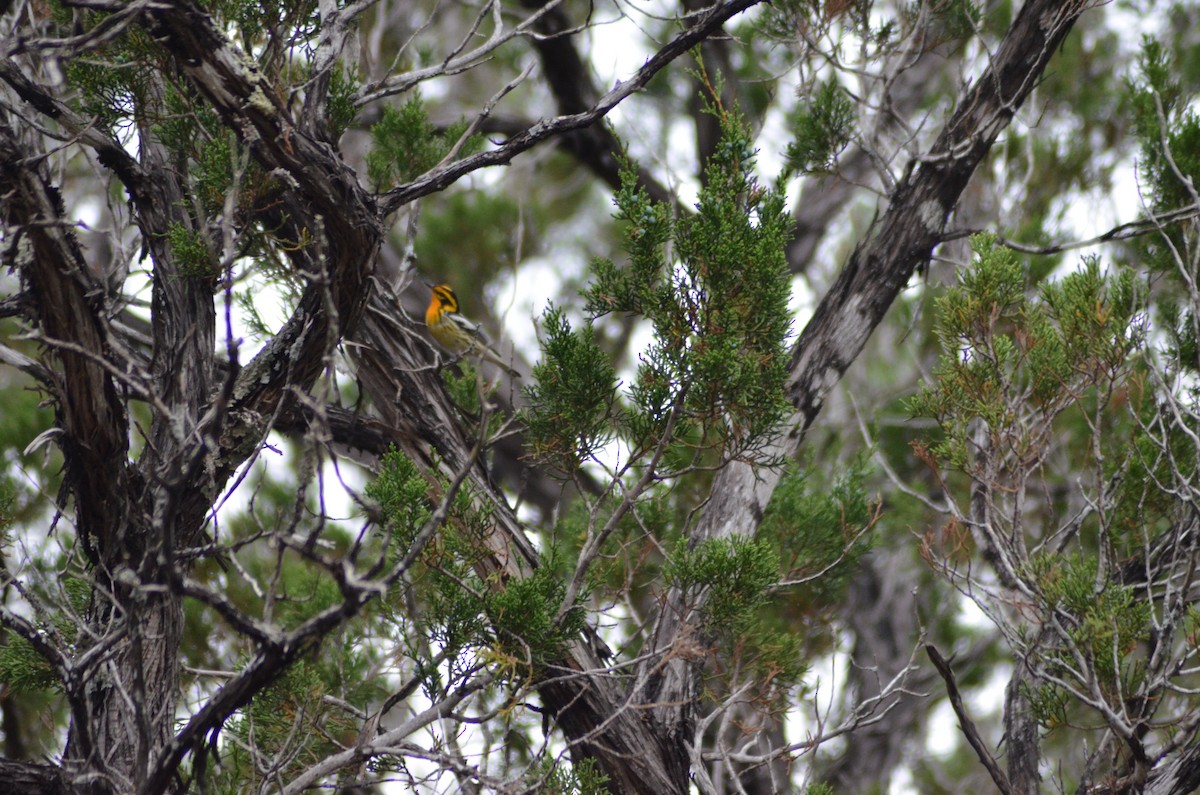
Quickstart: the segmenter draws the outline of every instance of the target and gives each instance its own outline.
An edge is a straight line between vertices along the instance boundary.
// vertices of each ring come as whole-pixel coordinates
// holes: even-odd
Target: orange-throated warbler
[[[426,312],[425,320],[431,334],[438,343],[456,357],[467,355],[475,356],[499,366],[512,377],[520,377],[519,373],[511,367],[493,350],[488,345],[487,340],[480,328],[459,313],[459,302],[450,285],[440,284],[432,287],[431,299]]]

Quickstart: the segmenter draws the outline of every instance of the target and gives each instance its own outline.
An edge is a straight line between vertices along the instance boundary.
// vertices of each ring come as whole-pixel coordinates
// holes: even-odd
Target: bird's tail
[[[521,375],[517,370],[512,367],[493,350],[487,346],[481,344],[477,346],[480,357],[499,367],[503,370],[511,377],[520,379]]]

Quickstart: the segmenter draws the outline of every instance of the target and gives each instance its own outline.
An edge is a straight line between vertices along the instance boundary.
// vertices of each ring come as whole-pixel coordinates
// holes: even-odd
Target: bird
[[[446,284],[433,285],[430,302],[426,311],[425,320],[430,333],[439,344],[457,358],[465,355],[474,356],[497,365],[512,377],[519,378],[520,374],[510,366],[492,349],[479,326],[473,323],[459,313],[459,302],[452,288]]]

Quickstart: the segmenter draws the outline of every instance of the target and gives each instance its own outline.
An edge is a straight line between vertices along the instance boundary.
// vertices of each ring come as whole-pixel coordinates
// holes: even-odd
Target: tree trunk
[[[94,661],[78,672],[81,680],[76,710],[63,762],[63,774],[72,791],[99,794],[141,792],[159,750],[167,746],[174,734],[178,688],[178,651],[184,623],[179,597],[171,592],[116,584],[117,603],[103,606],[89,626],[101,641],[89,648],[80,648],[80,657]]]

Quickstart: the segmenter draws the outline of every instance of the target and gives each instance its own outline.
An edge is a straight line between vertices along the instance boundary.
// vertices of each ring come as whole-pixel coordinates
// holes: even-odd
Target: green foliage
[[[301,735],[311,734],[317,722],[316,718],[322,711],[320,707],[320,697],[325,689],[319,673],[315,666],[305,661],[299,661],[288,668],[282,677],[257,694],[246,713],[260,742],[266,742],[260,748],[277,750],[281,741],[288,738],[293,731],[293,719],[299,715],[309,718],[301,727]]]
[[[455,497],[445,522],[421,553],[411,574],[412,593],[422,610],[408,617],[420,633],[437,644],[451,661],[451,678],[470,669],[473,657],[497,664],[501,674],[524,680],[561,653],[563,644],[582,630],[585,616],[581,609],[573,607],[557,618],[565,595],[565,583],[557,570],[555,549],[547,550],[543,566],[524,578],[511,578],[502,584],[481,577],[477,563],[490,552],[483,541],[490,530],[490,512],[476,508],[469,492],[462,488]],[[433,517],[432,492],[443,493],[449,484],[439,477],[434,487],[410,459],[394,450],[384,457],[376,480],[367,487],[366,494],[379,504],[381,513],[389,520],[395,556],[407,555],[416,536]],[[427,689],[436,690],[445,685],[436,667],[425,667]],[[404,611],[400,602],[392,604],[393,610]],[[424,653],[414,648],[414,654],[423,658]]]
[[[586,758],[570,765],[545,757],[529,773],[528,778],[536,783],[536,791],[545,795],[606,795],[610,791],[606,785],[609,779],[599,770],[595,759]]]
[[[67,575],[60,577],[63,595],[76,615],[83,614],[94,600],[93,583],[81,577]],[[75,638],[76,627],[72,622],[64,618],[59,620],[58,627],[60,633],[67,638]]]
[[[451,366],[442,368],[440,375],[456,407],[460,410],[463,420],[474,433],[479,433],[479,421],[484,418],[485,400],[498,386],[498,382],[485,380],[483,374],[476,366],[466,359],[460,359]],[[486,416],[488,426],[483,429],[483,438],[492,440],[508,420],[503,413],[494,411],[493,405]]]
[[[382,514],[389,520],[394,535],[404,548],[408,545],[433,514],[428,495],[429,485],[422,472],[411,459],[396,450],[391,450],[383,457],[375,479],[365,487],[366,496],[378,503]]]
[[[1200,119],[1191,108],[1190,95],[1179,82],[1171,54],[1160,42],[1146,36],[1139,59],[1140,79],[1131,83],[1130,92],[1137,135],[1141,143],[1140,174],[1148,187],[1154,211],[1164,211],[1175,209],[1194,202],[1193,186],[1200,182]]]
[[[460,289],[466,315],[486,320],[478,305],[495,273],[514,271],[514,295],[528,287],[520,264],[544,235],[600,236],[620,225],[627,255],[598,261],[584,321],[551,305],[542,320],[544,349],[525,415],[535,454],[560,473],[601,481],[559,511],[521,508],[544,566],[523,577],[496,574],[497,540],[482,493],[447,494],[452,463],[390,455],[369,491],[385,520],[349,541],[304,493],[310,472],[283,454],[271,477],[250,477],[220,511],[219,541],[239,544],[234,570],[211,574],[185,556],[177,562],[249,614],[293,627],[341,598],[333,580],[387,569],[425,543],[404,576],[357,620],[234,717],[224,736],[218,791],[269,790],[319,754],[362,746],[364,718],[384,701],[368,684],[413,695],[383,719],[390,728],[425,706],[413,679],[434,699],[485,669],[501,677],[385,762],[394,786],[443,791],[470,776],[452,740],[469,723],[463,746],[484,787],[585,794],[606,788],[583,743],[577,766],[549,758],[522,688],[582,625],[583,607],[562,604],[586,541],[599,541],[586,602],[624,663],[637,662],[667,581],[706,599],[697,647],[708,681],[756,666],[773,673],[813,658],[813,624],[834,615],[868,546],[874,515],[861,460],[835,475],[855,433],[829,422],[805,442],[818,456],[783,478],[752,541],[712,542],[687,550],[719,466],[732,458],[777,465],[762,452],[788,407],[780,385],[788,333],[784,244],[793,227],[780,198],[752,178],[753,138],[727,128],[694,218],[648,200],[627,173],[614,226],[583,217],[603,188],[563,146],[498,188],[491,170],[468,186],[423,199],[418,259]],[[913,404],[941,421],[945,454],[970,467],[969,422],[995,432],[999,467],[1056,466],[1013,515],[1030,522],[1013,533],[1041,551],[1032,565],[1014,564],[1021,591],[990,578],[965,592],[1042,631],[1048,616],[1068,629],[1051,643],[1029,635],[1026,661],[1066,678],[1072,648],[1096,660],[1105,694],[1133,691],[1148,653],[1146,599],[1160,612],[1152,653],[1193,655],[1200,611],[1189,607],[1186,641],[1169,627],[1179,574],[1130,586],[1161,535],[1184,519],[1180,497],[1197,479],[1193,420],[1167,421],[1155,378],[1140,379],[1141,300],[1132,278],[1088,260],[1075,275],[1041,288],[1058,259],[1027,262],[993,247],[932,313],[915,309],[936,287],[906,290],[911,326],[893,311],[875,341],[919,348],[895,367],[869,354],[856,369],[870,388],[859,402],[869,411],[928,368],[920,344],[930,318],[939,314],[940,381]],[[1020,3],[961,0],[776,0],[728,24],[720,58],[725,78],[769,146],[777,117],[791,124],[785,176],[835,171],[862,128],[884,133],[875,167],[899,175],[909,154],[927,149],[959,83],[986,63]],[[289,247],[313,242],[314,257],[326,252],[318,237],[278,241],[304,191],[255,164],[254,130],[213,112],[192,58],[143,48],[145,25],[54,1],[23,16],[21,66],[53,92],[61,61],[67,100],[125,144],[163,142],[185,217],[151,245],[170,245],[185,277],[210,278],[217,249],[192,229],[233,231],[237,324],[266,339],[278,330],[257,314],[263,280],[284,282]],[[1157,51],[1148,43],[1139,101],[1121,105],[1096,75],[1123,75],[1097,52],[1125,53],[1119,18],[1087,13],[1037,81],[1039,95],[978,171],[965,215],[1028,243],[1070,236],[1063,219],[1080,204],[1075,188],[1102,192],[1105,163],[1124,164],[1131,121],[1146,141],[1140,166],[1156,208],[1189,207],[1197,166],[1195,9],[1182,2],[1118,3],[1170,24]],[[439,107],[414,101],[383,112],[377,99],[414,67],[436,66],[521,22],[509,8],[502,23],[471,4],[441,4],[409,31],[384,14],[359,14],[350,24],[363,45],[329,74],[328,129],[337,137],[355,120],[359,63],[373,72],[364,113],[377,117],[368,177],[385,189],[448,160],[464,126],[445,131],[428,120],[477,106],[510,83],[496,114],[547,109],[536,84],[514,80],[526,48],[501,46],[482,68],[439,84]],[[19,459],[18,452],[56,419],[18,386],[6,382],[3,443],[18,501],[0,508],[0,531],[21,510],[4,551],[43,605],[42,620],[103,604],[98,582],[66,577],[81,558],[59,449]],[[321,19],[315,0],[199,0],[237,51],[233,69],[258,67],[273,97],[297,114],[313,96],[311,63]],[[140,213],[94,155],[77,154],[90,143],[45,119],[47,163],[68,202],[123,254],[137,256]],[[967,478],[918,468],[905,445],[924,425],[883,420],[878,438],[912,490],[913,513],[899,521],[889,494],[886,542],[898,556],[918,546],[910,530]],[[968,634],[956,602],[908,578],[921,628],[969,649],[963,687],[989,683],[1015,634]],[[234,670],[255,645],[202,600],[187,599],[181,670]],[[1177,375],[1185,408],[1196,406],[1197,323],[1186,292],[1168,274],[1155,284],[1170,380]],[[1195,720],[1175,710],[1169,685],[1134,737],[1166,765]],[[678,142],[679,81],[664,71],[636,112],[665,114],[642,147]],[[14,637],[0,651],[0,680],[13,689],[44,687],[45,663]],[[1026,693],[1043,725],[1085,726],[1071,688],[1047,685]],[[1083,770],[1082,749],[1101,748],[1089,769],[1127,761],[1122,730],[1095,744],[1096,730],[1057,764],[1047,743],[1041,769]],[[467,419],[484,408],[474,369],[465,365],[442,374]],[[711,762],[714,788],[735,789],[740,763],[716,763],[717,723],[693,752]],[[135,456],[153,443],[157,411],[130,391]],[[138,276],[96,304],[144,315],[146,282]],[[1139,251],[1170,275],[1169,242],[1186,254],[1197,248],[1182,229]],[[981,776],[972,754],[967,769],[930,764],[931,793]],[[23,758],[61,759],[66,717],[31,725],[52,739]],[[220,685],[206,674],[187,673],[181,721]],[[625,369],[601,353],[620,344],[631,336],[656,340]],[[59,366],[71,356],[10,332],[6,344]],[[865,204],[821,244],[835,262]],[[31,293],[14,282],[6,310],[30,316]],[[645,173],[693,171],[675,150]],[[680,20],[653,18],[646,34],[664,41]],[[1107,399],[1128,408],[1121,425],[1100,414]],[[738,744],[739,704],[720,738]],[[794,776],[821,767],[796,749]],[[714,686],[700,705],[718,706],[730,692]],[[1014,505],[1016,489],[995,489],[997,505]],[[799,99],[784,87],[793,75],[807,87]],[[810,795],[832,795],[833,786],[811,783]],[[628,667],[615,666],[613,683],[629,682]],[[328,775],[314,787],[351,786]],[[789,42],[762,44],[761,29]],[[134,487],[162,484],[132,473]],[[996,717],[978,709],[985,734]],[[848,700],[832,713],[854,719]],[[161,364],[171,352],[141,352]],[[957,46],[978,29],[979,45]]]
[[[233,302],[242,315],[244,324],[247,330],[247,338],[256,342],[261,342],[270,338],[274,331],[263,317],[255,303],[256,291],[249,289],[244,290],[238,290],[233,293]]]
[[[522,415],[528,435],[530,453],[563,475],[571,475],[584,462],[592,457],[613,438],[611,429],[617,387],[616,376],[611,362],[596,343],[591,323],[574,332],[563,312],[550,306],[543,316],[542,360],[533,369],[533,383],[524,390],[528,404]]]
[[[766,36],[786,42],[794,42],[797,30],[803,30],[813,40],[829,37],[840,43],[836,46],[851,46],[865,58],[872,59],[880,56],[893,45],[898,25],[895,19],[882,18],[875,10],[873,3],[855,2],[830,3],[825,0],[778,0],[763,8],[762,18],[756,25]]]
[[[0,478],[0,554],[3,554],[10,543],[9,529],[15,518],[15,507],[17,499],[15,486],[6,478]]]
[[[933,3],[926,0],[912,0],[902,12],[907,25],[922,24],[931,38],[943,40],[952,40],[970,38],[978,30],[983,16],[979,3],[972,0],[937,0]]]
[[[341,593],[337,583],[324,571],[297,562],[284,564],[282,571],[281,595],[276,606],[276,615],[282,625],[288,628],[292,628],[341,602]]]
[[[8,684],[16,693],[29,693],[39,691],[61,691],[62,685],[49,662],[24,638],[8,630],[0,630],[0,683]],[[88,580],[60,572],[48,582],[27,582],[25,587],[38,596],[43,604],[55,605],[57,609],[44,618],[51,625],[42,629],[53,629],[53,634],[69,643],[73,643],[78,636],[78,627],[73,617],[84,614],[93,600],[92,583]],[[4,488],[0,488],[0,530],[4,530],[6,512],[14,503],[4,504]]]
[[[1200,118],[1194,110],[1194,83],[1186,84],[1174,54],[1163,43],[1146,36],[1139,59],[1139,79],[1130,82],[1129,93],[1141,152],[1139,174],[1151,199],[1151,210],[1165,212],[1195,204],[1195,185],[1200,184]],[[1190,285],[1181,273],[1195,270],[1186,253],[1195,247],[1194,223],[1165,225],[1157,235],[1136,244],[1139,256],[1151,267],[1162,272],[1183,290],[1190,290]],[[1182,304],[1167,292],[1159,306],[1160,328],[1167,334],[1174,367],[1195,372],[1200,366],[1200,349],[1197,345],[1195,307]],[[1195,58],[1181,52],[1178,57]]]
[[[491,308],[479,300],[484,297],[483,289],[470,289],[489,283],[497,274],[510,272],[522,258],[537,250],[544,212],[532,197],[490,193],[485,191],[455,191],[423,202],[420,231],[415,244],[417,261],[432,264],[432,278],[455,286],[465,316],[477,319],[485,317]]]
[[[392,107],[384,108],[381,120],[371,127],[373,149],[367,156],[368,175],[374,185],[382,190],[421,175],[441,162],[467,130],[468,125],[464,120],[451,125],[443,132],[439,132],[430,122],[420,97],[414,97],[398,108]],[[461,148],[459,155],[469,155],[481,148],[482,140],[479,136],[471,136]]]
[[[784,690],[800,680],[806,670],[801,635],[779,624],[768,608],[773,587],[779,576],[779,554],[768,539],[736,537],[704,540],[693,549],[679,548],[663,568],[666,581],[683,592],[685,604],[706,596],[703,606],[704,627],[711,636],[721,641],[727,654],[727,666],[731,669],[753,670],[759,677],[765,692],[772,687]]]
[[[1195,646],[1200,643],[1200,609],[1194,603],[1187,607],[1182,624],[1186,640],[1190,645]]]
[[[242,154],[241,147],[227,136],[220,134],[210,137],[197,130],[193,130],[191,134],[198,137],[192,149],[193,165],[193,174],[197,182],[196,189],[202,199],[205,210],[211,216],[215,216],[223,210],[226,194],[233,185],[235,164],[235,159]],[[248,196],[239,197],[239,204],[245,204]]]
[[[24,388],[19,382],[4,389],[4,422],[0,424],[0,450],[11,451],[15,454],[19,454],[37,434],[53,423],[53,411],[42,403],[42,397],[37,392]],[[16,323],[10,319],[0,321],[0,331],[4,332],[15,348],[21,350],[24,346],[14,340]],[[9,491],[10,495],[15,497],[15,491]]]
[[[763,540],[732,537],[705,540],[693,549],[681,549],[672,556],[665,573],[668,582],[686,592],[696,595],[704,591],[707,595],[705,609],[708,625],[718,632],[735,632],[768,600],[769,590],[778,578],[779,562],[778,553],[770,543]]]
[[[1035,688],[1022,681],[1022,693],[1030,706],[1032,715],[1037,724],[1050,731],[1068,724],[1068,711],[1072,704],[1071,696],[1063,689],[1049,683],[1044,683]]]
[[[1161,329],[1167,337],[1166,351],[1172,365],[1183,371],[1197,372],[1200,367],[1200,344],[1193,312],[1184,308],[1172,296],[1164,296],[1159,299],[1157,306],[1156,328]]]
[[[0,681],[17,693],[26,693],[43,690],[60,690],[62,685],[49,662],[25,639],[11,632],[5,632],[0,640]]]
[[[1072,648],[1063,648],[1047,655],[1049,667],[1060,680],[1077,677],[1079,655],[1083,654],[1093,667],[1100,690],[1114,702],[1140,690],[1140,682],[1145,672],[1145,661],[1134,651],[1152,638],[1152,605],[1138,595],[1135,588],[1108,582],[1102,585],[1095,555],[1074,554],[1066,556],[1046,554],[1033,558],[1031,565],[1044,608],[1057,614],[1057,620],[1066,626]],[[1042,725],[1049,729],[1064,723],[1069,701],[1059,688],[1044,685],[1039,691],[1030,694],[1031,702]],[[1086,689],[1092,682],[1082,681],[1077,684]]]
[[[723,137],[706,169],[696,214],[673,220],[668,206],[654,203],[635,183],[633,168],[626,168],[616,200],[619,219],[626,224],[625,247],[631,261],[624,269],[602,258],[593,263],[594,280],[585,293],[588,313],[594,318],[609,312],[626,312],[645,317],[654,328],[654,340],[640,356],[638,373],[628,393],[633,410],[621,415],[635,451],[651,450],[664,441],[678,440],[697,457],[714,452],[725,458],[751,455],[774,435],[789,408],[784,392],[789,314],[789,275],[784,250],[791,228],[780,193],[760,188],[752,174],[754,155],[744,126],[731,114],[721,114]]]
[[[809,101],[797,105],[789,120],[792,137],[785,150],[786,164],[783,179],[798,174],[828,173],[836,169],[838,156],[850,142],[855,126],[855,105],[836,81],[831,79],[820,84]]]
[[[1182,417],[1176,422],[1165,425],[1155,416],[1159,407],[1144,395],[1140,384],[1134,382],[1129,389],[1131,411],[1137,411],[1140,421],[1160,435],[1158,439],[1141,431],[1137,425],[1130,429],[1122,440],[1124,448],[1129,451],[1127,464],[1113,455],[1105,474],[1117,482],[1108,519],[1116,541],[1124,541],[1116,548],[1120,556],[1137,557],[1143,553],[1145,542],[1169,530],[1178,517],[1178,500],[1172,489],[1163,487],[1179,479],[1186,483],[1196,482],[1198,462],[1195,451],[1198,426],[1195,418]],[[1121,461],[1123,470],[1119,479],[1115,477],[1118,471],[1116,461]],[[1198,405],[1194,393],[1191,397],[1192,405]]]
[[[527,666],[531,672],[539,671],[546,664],[559,657],[565,645],[584,629],[585,613],[579,606],[572,606],[560,621],[555,618],[565,596],[565,583],[554,571],[553,561],[534,571],[529,577],[509,581],[502,590],[493,591],[487,598],[487,612],[495,633],[494,648],[498,653]]]
[[[359,85],[358,81],[340,64],[336,64],[331,73],[327,104],[328,124],[332,138],[336,141],[354,121],[358,114],[358,107],[355,102]]]
[[[1016,255],[983,235],[972,242],[976,255],[971,267],[961,274],[959,285],[937,300],[937,333],[943,352],[932,383],[906,404],[912,415],[936,418],[946,435],[932,450],[959,470],[967,467],[971,420],[982,419],[995,435],[1003,433],[1004,452],[1023,459],[1045,444],[1050,421],[1097,388],[1107,388],[1114,384],[1144,340],[1144,298],[1127,270],[1104,276],[1096,258],[1086,258],[1081,269],[1058,282],[1044,286],[1039,300],[1031,299],[1025,293],[1025,278]]]
[[[686,498],[676,482],[649,484],[624,515],[620,517],[589,572],[589,584],[601,600],[630,588],[640,595],[656,594],[662,582],[662,566],[667,562],[662,550],[672,549],[683,542],[681,529],[694,502]],[[562,577],[572,577],[577,560],[590,528],[607,525],[622,502],[621,490],[607,495],[590,505],[582,501],[572,501],[559,517],[553,528],[552,543],[557,552],[554,559]],[[623,489],[632,489],[636,484],[627,481]]]
[[[1111,276],[1102,275],[1097,257],[1086,257],[1082,268],[1058,281],[1042,286],[1042,303],[1030,325],[1038,340],[1047,340],[1045,345],[1033,345],[1030,351],[1030,368],[1041,377],[1036,386],[1038,397],[1048,400],[1067,397],[1061,391],[1064,384],[1101,384],[1113,381],[1130,356],[1143,344],[1145,336],[1144,298],[1130,271],[1121,269]],[[1053,380],[1045,376],[1046,372],[1052,373]]]
[[[63,686],[52,666],[31,643],[9,629],[0,629],[0,681],[18,693],[34,693],[42,691],[60,692]],[[40,593],[43,603],[62,605],[62,610],[54,612],[47,618],[57,636],[72,643],[78,634],[78,628],[68,613],[67,608],[75,615],[81,615],[92,600],[91,583],[77,576],[61,576],[57,579],[44,585],[49,593]],[[0,485],[0,533],[6,529],[8,513],[14,507],[14,496],[7,485]],[[0,550],[4,550],[7,534],[0,534]]]
[[[593,570],[592,587],[650,597],[665,578],[705,601],[705,624],[720,641],[728,664],[759,670],[770,682],[796,681],[804,667],[797,640],[775,625],[765,604],[779,573],[779,556],[772,542],[740,539],[707,543],[689,552],[680,540],[698,501],[707,493],[713,467],[737,457],[769,464],[760,454],[791,407],[784,395],[789,317],[789,275],[783,253],[791,225],[783,210],[783,195],[760,187],[753,176],[754,153],[742,123],[732,114],[717,111],[725,134],[707,166],[696,214],[675,219],[669,205],[654,202],[636,183],[633,167],[626,166],[615,202],[629,261],[621,265],[600,257],[592,263],[592,282],[585,291],[587,323],[574,329],[561,310],[549,306],[542,319],[542,359],[535,369],[525,419],[533,452],[562,475],[572,475],[616,439],[629,466],[621,476],[625,486],[589,504],[580,504],[559,519],[553,538],[567,561],[603,528],[604,542]],[[607,313],[627,313],[653,327],[653,341],[641,352],[636,377],[627,389],[619,390],[614,368],[599,346],[592,322]],[[549,608],[562,597],[549,589],[537,595]],[[664,561],[663,550],[678,544],[681,551]],[[653,461],[652,478],[644,479],[646,461]]]
[[[317,761],[341,749],[347,741],[352,742],[361,728],[361,722],[351,714],[343,712],[325,700],[325,696],[340,692],[333,680],[335,676],[314,662],[302,660],[292,665],[270,685],[257,693],[251,703],[230,722],[226,730],[236,739],[222,755],[222,763],[217,769],[217,780],[234,791],[244,791],[261,775],[279,776],[286,780]],[[282,768],[260,773],[254,759],[261,759],[262,755],[281,760]],[[252,758],[246,751],[248,747],[254,748],[256,756]]]
[[[1145,440],[1141,423],[1152,424],[1156,409],[1141,398],[1142,352],[1146,344],[1145,292],[1128,270],[1103,273],[1096,257],[1085,257],[1077,270],[1032,292],[1017,257],[988,238],[977,238],[973,264],[937,302],[936,330],[943,353],[933,383],[907,404],[914,413],[935,418],[944,435],[924,461],[967,471],[977,498],[985,499],[989,518],[986,530],[1015,562],[1015,577],[1026,585],[1028,603],[1062,632],[1041,634],[1035,643],[1047,676],[1023,691],[1038,722],[1047,729],[1078,722],[1078,693],[1100,693],[1115,706],[1132,693],[1141,692],[1146,670],[1143,649],[1152,636],[1152,606],[1141,587],[1123,583],[1112,566],[1112,556],[1142,556],[1148,540],[1169,527],[1152,493],[1173,475],[1164,468],[1151,477],[1146,466],[1158,467],[1160,438]],[[1025,499],[1030,484],[1052,496],[1060,475],[1056,466],[1064,455],[1089,477],[1072,476],[1096,514],[1080,514],[1075,526],[1064,522],[1070,508],[1046,500],[1047,517],[1037,517]],[[1053,528],[1066,535],[1054,545],[1044,541]]]
[[[218,275],[217,265],[207,247],[201,234],[177,223],[173,223],[168,230],[168,239],[178,263],[181,275],[190,278],[212,278]]]
[[[243,48],[251,52],[265,42],[273,31],[288,30],[291,34],[293,46],[302,46],[313,39],[319,31],[316,0],[205,0],[200,4],[220,19],[234,24],[241,35]]]
[[[1035,557],[1031,563],[1046,606],[1064,611],[1073,618],[1071,634],[1074,641],[1093,655],[1101,668],[1111,668],[1112,658],[1124,656],[1136,642],[1147,640],[1151,631],[1149,603],[1137,598],[1132,587],[1108,584],[1098,589],[1098,562],[1095,556],[1075,554],[1064,557],[1058,554]]]
[[[164,106],[152,125],[152,129],[162,142],[186,168],[203,218],[213,218],[223,214],[227,194],[234,185],[235,169],[244,168],[239,184],[240,193],[235,200],[235,208],[247,209],[272,190],[271,182],[255,160],[249,156],[246,146],[228,131],[212,107],[198,102],[185,88],[167,84],[164,96]],[[257,237],[248,229],[239,243],[243,251],[253,249]]]
[[[35,623],[42,629],[53,629],[53,634],[69,643],[74,643],[78,635],[78,627],[73,617],[85,614],[94,597],[91,581],[57,571],[49,581],[26,580],[25,587],[47,605],[54,605],[56,610]],[[10,630],[0,630],[0,682],[10,686],[16,693],[28,693],[40,691],[60,691],[62,686],[51,665],[28,641]],[[8,512],[15,507],[15,495],[9,486],[0,484],[0,534],[6,530]],[[0,551],[5,546],[6,534],[0,536]],[[40,625],[42,620],[50,622],[48,627]]]
[[[867,462],[860,458],[839,474],[831,484],[813,483],[816,472],[796,465],[790,465],[777,486],[764,514],[757,537],[773,541],[781,551],[785,570],[791,573],[788,579],[808,577],[824,572],[822,576],[789,590],[789,604],[793,610],[810,611],[832,607],[842,594],[861,557],[871,549],[871,540],[865,532],[872,520],[872,506],[866,488]]]
[[[128,51],[110,52],[105,62],[86,57],[70,58],[66,64],[66,80],[79,91],[78,100],[80,113],[95,118],[99,127],[109,134],[113,135],[132,126],[136,114],[142,106],[146,89],[147,66],[139,61],[134,54]]]

